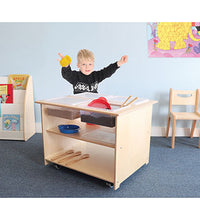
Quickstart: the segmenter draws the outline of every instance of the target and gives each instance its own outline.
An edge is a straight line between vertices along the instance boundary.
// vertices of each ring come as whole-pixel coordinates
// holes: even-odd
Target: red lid
[[[104,97],[101,97],[97,98],[103,100],[107,102],[107,99]]]
[[[88,106],[93,107],[102,108],[107,109],[111,109],[110,105],[107,101],[106,98],[102,97],[97,98],[99,99],[95,99],[91,101],[88,105]]]

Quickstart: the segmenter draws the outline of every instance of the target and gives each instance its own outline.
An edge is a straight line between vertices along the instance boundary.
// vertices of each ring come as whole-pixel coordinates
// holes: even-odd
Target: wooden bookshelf
[[[26,89],[24,90],[13,90],[13,103],[9,103],[1,104],[1,108],[0,127],[0,139],[21,140],[27,141],[29,138],[35,134],[35,121],[34,108],[33,91],[33,87],[32,76],[29,76],[27,83]],[[20,127],[19,131],[9,131],[3,130],[3,114],[15,114],[20,115]],[[0,77],[0,84],[8,84],[8,76],[4,76],[6,77]]]

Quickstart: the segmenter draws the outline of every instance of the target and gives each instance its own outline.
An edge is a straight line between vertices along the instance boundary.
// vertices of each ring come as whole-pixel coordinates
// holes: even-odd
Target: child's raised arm
[[[119,67],[123,64],[127,63],[128,61],[128,56],[126,55],[122,56],[121,58],[117,63],[118,67]]]

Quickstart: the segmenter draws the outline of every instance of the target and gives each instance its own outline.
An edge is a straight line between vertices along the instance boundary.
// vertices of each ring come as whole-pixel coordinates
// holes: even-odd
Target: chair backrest
[[[171,112],[172,105],[191,105],[195,106],[195,112],[199,111],[198,110],[199,100],[199,89],[193,90],[173,90],[171,87],[170,89],[170,96],[169,105],[169,109]]]

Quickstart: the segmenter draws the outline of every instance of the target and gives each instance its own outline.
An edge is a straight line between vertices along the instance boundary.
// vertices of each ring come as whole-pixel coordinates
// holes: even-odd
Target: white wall
[[[122,55],[126,54],[130,57],[128,63],[124,65],[110,78],[102,82],[99,86],[99,93],[118,95],[130,95],[157,100],[159,103],[154,105],[152,127],[165,127],[167,122],[168,102],[169,88],[180,89],[195,89],[199,87],[200,78],[199,67],[200,60],[197,58],[148,58],[147,43],[147,28],[146,23],[135,22],[119,23],[99,22],[83,23],[73,22],[69,23],[65,22],[61,23],[0,23],[0,57],[1,63],[0,76],[17,73],[33,75],[34,91],[34,100],[40,100],[72,94],[72,86],[61,77],[61,68],[57,60],[59,52],[70,55],[72,59],[72,69],[77,69],[76,64],[76,56],[78,51],[83,48],[86,48],[93,51],[95,55],[95,69],[98,70],[109,64],[118,60]],[[40,122],[40,106],[35,103],[36,122]],[[191,123],[179,122],[176,127],[189,127]]]

